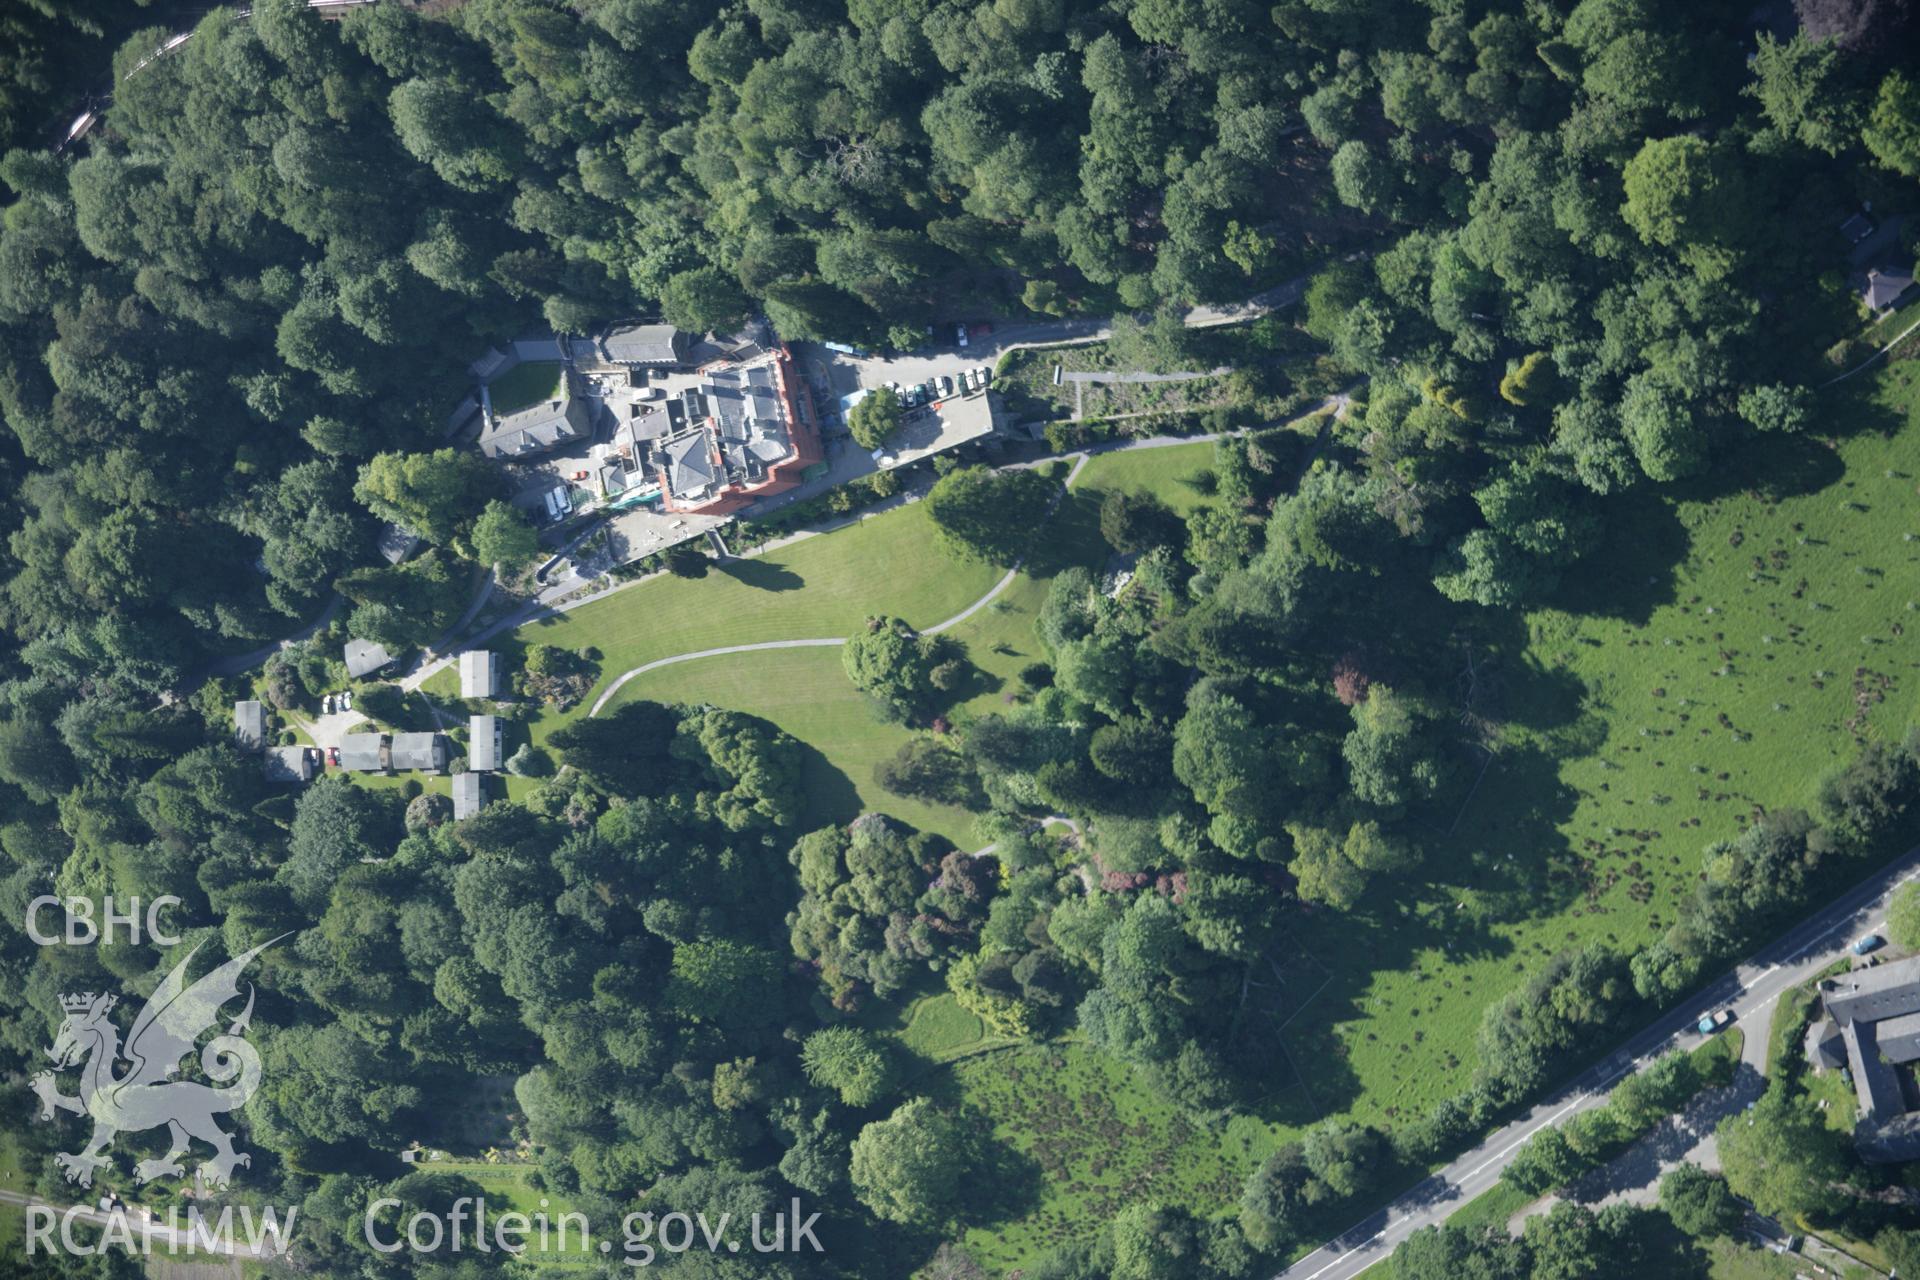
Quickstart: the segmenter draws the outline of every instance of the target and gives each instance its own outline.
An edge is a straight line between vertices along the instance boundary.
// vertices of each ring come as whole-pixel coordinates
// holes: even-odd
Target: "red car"
[[[326,754],[327,762],[331,765],[337,767],[340,762],[339,750],[337,746],[328,748]]]

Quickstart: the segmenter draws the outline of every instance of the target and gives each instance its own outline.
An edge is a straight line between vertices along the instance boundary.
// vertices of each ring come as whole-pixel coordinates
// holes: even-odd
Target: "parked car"
[[[328,748],[326,752],[327,763],[336,767],[340,764],[340,754],[337,746]]]
[[[954,395],[955,391],[955,385],[951,376],[943,375],[939,379],[941,387],[941,393],[943,397],[950,397]]]
[[[991,383],[992,371],[990,367],[986,366],[981,366],[975,370],[978,381],[980,385],[983,389]]]
[[[994,332],[992,322],[980,322],[971,325],[971,333],[973,337],[980,338],[991,336]]]
[[[1697,1031],[1703,1035],[1711,1035],[1727,1026],[1732,1020],[1732,1012],[1725,1008],[1708,1012],[1701,1017],[1696,1025]]]
[[[337,703],[335,695],[329,694],[323,697],[322,706],[323,714],[330,715],[335,713]]]
[[[1860,938],[1851,947],[1853,954],[1863,956],[1877,950],[1886,944],[1884,938],[1877,934],[1871,933]]]
[[[968,327],[964,324],[960,324],[957,329],[957,343],[960,348],[965,349],[969,344],[969,338]]]
[[[340,711],[350,711],[352,708],[351,690],[343,691],[339,696],[338,703]]]

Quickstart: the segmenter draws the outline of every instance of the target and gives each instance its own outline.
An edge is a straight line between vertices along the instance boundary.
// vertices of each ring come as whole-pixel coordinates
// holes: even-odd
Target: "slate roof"
[[[481,775],[473,772],[464,772],[453,776],[451,782],[454,816],[456,821],[472,817],[485,805],[484,783]]]
[[[1836,1025],[1856,1092],[1861,1118],[1855,1130],[1856,1148],[1866,1162],[1879,1163],[1920,1159],[1920,1113],[1902,1080],[1901,1065],[1920,1059],[1920,955],[1885,965],[1860,969],[1820,982],[1819,987],[1828,1017],[1826,1025]],[[1832,1045],[1808,1035],[1808,1047],[1815,1061],[1824,1065],[1832,1055]]]
[[[304,746],[270,747],[265,754],[264,765],[267,781],[275,783],[305,783],[311,780],[314,772],[313,749]]]
[[[1884,264],[1867,271],[1862,289],[1862,297],[1868,307],[1875,312],[1888,310],[1914,283],[1912,265]]]
[[[389,755],[390,767],[397,771],[415,770],[438,773],[446,764],[445,744],[438,734],[430,732],[409,732],[393,734]]]
[[[492,771],[501,768],[500,751],[500,725],[497,717],[493,715],[472,715],[469,721],[468,769],[475,771]]]
[[[529,363],[544,362],[558,362],[564,360],[567,354],[561,339],[553,335],[546,335],[516,339],[511,345],[512,354],[520,361]]]
[[[1842,1035],[1847,1044],[1860,1109],[1869,1120],[1890,1119],[1903,1113],[1905,1109],[1897,1076],[1892,1068],[1881,1056],[1875,1033],[1876,1023],[1856,1022],[1842,1027]]]
[[[685,497],[702,496],[714,484],[716,476],[709,438],[705,430],[698,430],[665,442],[662,450],[666,464],[668,487],[675,495]]]
[[[491,459],[514,458],[540,453],[592,434],[590,407],[567,386],[559,399],[546,401],[493,420],[482,430],[477,442],[483,455]]]
[[[469,371],[476,380],[486,382],[518,363],[518,359],[509,352],[504,352],[496,348],[490,348],[483,355],[470,364]]]
[[[378,537],[377,548],[383,559],[390,564],[398,564],[405,560],[419,542],[418,536],[400,525],[390,522],[383,525]]]
[[[459,662],[460,694],[461,698],[489,698],[498,691],[498,655],[489,650],[467,650],[460,654]]]
[[[1806,1046],[1809,1059],[1821,1068],[1836,1069],[1846,1065],[1845,1045],[1837,1025],[1829,1018],[1824,1018],[1809,1027],[1806,1038]]]
[[[234,707],[236,745],[244,752],[260,752],[267,744],[267,719],[265,709],[261,702],[253,700],[235,702]]]
[[[1902,1064],[1920,1059],[1920,1012],[1886,1019],[1874,1024],[1875,1040],[1882,1054],[1893,1063]]]
[[[1920,955],[1908,959],[1839,975],[1822,982],[1821,991],[1827,1013],[1842,1026],[1854,1021],[1877,1021],[1920,1012]]]
[[[343,735],[338,745],[340,767],[347,770],[368,772],[384,770],[387,766],[384,746],[384,735],[379,733],[359,733]]]
[[[689,335],[668,324],[619,325],[608,329],[600,336],[598,345],[602,356],[609,362],[626,365],[678,365],[684,363],[690,344]]]
[[[349,639],[344,646],[344,661],[350,677],[358,678],[371,674],[390,664],[394,659],[381,644],[370,641]]]

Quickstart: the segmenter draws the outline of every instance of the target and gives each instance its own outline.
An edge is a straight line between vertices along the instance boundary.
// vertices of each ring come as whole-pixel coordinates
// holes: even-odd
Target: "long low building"
[[[236,746],[243,752],[252,753],[261,751],[267,744],[268,723],[264,704],[256,700],[246,700],[234,703],[235,727],[234,735]]]
[[[502,738],[499,718],[489,714],[471,715],[469,724],[468,769],[475,771],[494,771],[501,768]]]
[[[464,699],[481,699],[494,697],[499,687],[499,659],[497,653],[487,650],[465,650],[459,656],[460,696]]]
[[[486,804],[483,774],[471,772],[463,772],[452,776],[451,789],[455,821],[464,820],[477,814]]]

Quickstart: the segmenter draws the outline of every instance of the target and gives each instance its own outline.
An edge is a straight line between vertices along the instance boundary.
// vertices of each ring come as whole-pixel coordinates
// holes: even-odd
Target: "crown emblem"
[[[112,997],[96,997],[95,993],[88,992],[77,995],[69,994],[60,997],[62,1007],[68,1013],[84,1013],[92,1009],[97,998],[102,999],[101,1010],[104,1011],[115,1003]]]

